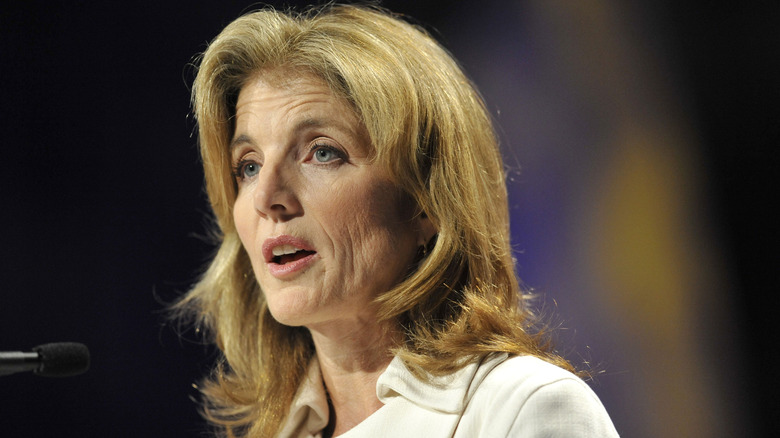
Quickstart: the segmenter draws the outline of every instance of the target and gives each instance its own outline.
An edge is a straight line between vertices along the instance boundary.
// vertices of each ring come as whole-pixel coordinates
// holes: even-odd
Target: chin
[[[309,305],[293,302],[286,300],[283,302],[273,302],[269,300],[268,305],[271,315],[275,320],[281,324],[289,326],[302,326],[310,324],[318,320],[317,310],[309,307]]]

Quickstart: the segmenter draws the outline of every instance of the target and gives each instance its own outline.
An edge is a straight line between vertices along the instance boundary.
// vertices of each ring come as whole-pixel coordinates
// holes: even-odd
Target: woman
[[[203,54],[192,92],[207,188],[220,233],[219,250],[198,284],[178,303],[179,310],[193,312],[224,354],[212,378],[204,384],[205,414],[226,436],[343,437],[421,436],[432,437],[520,436],[617,436],[605,411],[588,386],[568,371],[572,366],[546,348],[539,335],[532,332],[514,270],[509,238],[508,208],[501,161],[490,119],[477,92],[449,55],[424,32],[379,9],[331,5],[299,16],[264,10],[240,18],[226,27]]]

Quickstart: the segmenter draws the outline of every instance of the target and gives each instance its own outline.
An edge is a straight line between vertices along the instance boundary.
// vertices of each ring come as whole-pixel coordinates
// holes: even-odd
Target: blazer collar
[[[394,358],[386,371],[379,377],[377,385],[377,395],[380,401],[386,404],[394,397],[400,396],[423,408],[450,414],[458,414],[462,413],[475,391],[490,371],[507,358],[508,354],[494,354],[480,360],[469,363],[454,373],[446,376],[428,376],[427,380],[422,380],[414,376],[399,357]]]

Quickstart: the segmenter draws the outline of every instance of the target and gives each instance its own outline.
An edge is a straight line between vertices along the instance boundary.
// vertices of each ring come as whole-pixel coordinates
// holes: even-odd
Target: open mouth
[[[282,244],[272,247],[269,262],[274,264],[283,265],[300,260],[315,253],[315,251],[304,249],[298,245],[288,244]]]
[[[262,246],[262,254],[269,273],[276,278],[285,280],[293,278],[311,266],[317,259],[317,252],[312,245],[304,239],[289,235],[282,235],[275,237],[266,239]]]
[[[287,253],[279,255],[274,255],[270,262],[277,264],[282,265],[302,259],[306,257],[315,253],[314,251],[302,250],[298,250],[292,253]]]

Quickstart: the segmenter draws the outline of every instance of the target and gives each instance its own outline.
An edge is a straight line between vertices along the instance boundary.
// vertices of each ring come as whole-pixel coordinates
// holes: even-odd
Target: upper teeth
[[[273,248],[271,253],[275,256],[281,256],[287,254],[293,254],[298,251],[301,250],[292,245],[288,245],[287,244],[279,246]]]

